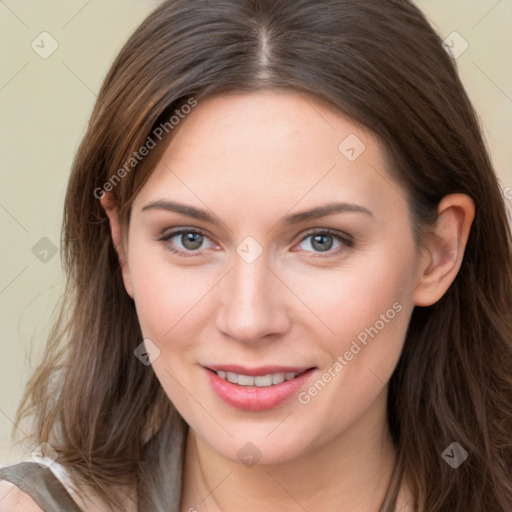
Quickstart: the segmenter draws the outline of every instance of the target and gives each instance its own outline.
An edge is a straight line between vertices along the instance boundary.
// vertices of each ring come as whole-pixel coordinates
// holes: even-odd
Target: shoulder
[[[2,480],[0,483],[0,512],[43,512],[43,511],[28,494],[22,491],[12,483]]]
[[[40,463],[23,461],[11,466],[0,468],[0,512],[54,512],[58,511],[67,512],[106,512],[110,509],[107,504],[101,501],[93,489],[83,487],[78,489],[69,472],[57,462],[52,462],[51,467],[43,467]],[[136,489],[121,489],[125,499],[123,503],[123,510],[130,512],[136,512]]]

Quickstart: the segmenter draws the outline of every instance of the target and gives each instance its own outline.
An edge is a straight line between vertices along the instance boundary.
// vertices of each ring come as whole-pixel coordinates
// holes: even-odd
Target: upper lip
[[[204,367],[216,372],[221,371],[230,372],[243,375],[252,376],[262,376],[270,374],[283,373],[293,373],[300,374],[312,368],[311,366],[287,366],[275,365],[252,367],[248,367],[232,364],[220,364],[216,365],[205,365]]]

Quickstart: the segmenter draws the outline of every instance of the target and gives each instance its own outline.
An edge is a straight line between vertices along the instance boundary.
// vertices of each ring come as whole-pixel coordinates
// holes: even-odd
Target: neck
[[[306,510],[378,512],[386,492],[396,459],[396,455],[388,429],[386,417],[386,393],[382,393],[367,413],[346,431],[317,448],[306,451],[289,460],[274,464],[259,464],[249,467],[224,457],[208,445],[190,428],[188,434],[183,477],[182,502],[181,511],[219,512],[231,512],[243,510],[250,512],[264,510],[268,512]]]

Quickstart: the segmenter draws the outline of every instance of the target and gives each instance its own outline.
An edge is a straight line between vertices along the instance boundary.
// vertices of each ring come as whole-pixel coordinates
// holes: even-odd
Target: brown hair
[[[147,499],[147,511],[165,508],[165,487],[157,475],[165,472],[165,460],[148,457],[148,438],[164,443],[174,409],[152,371],[137,361],[132,352],[142,339],[134,304],[124,289],[117,255],[110,236],[108,220],[95,194],[145,142],[156,127],[192,98],[198,101],[218,93],[285,87],[319,96],[376,134],[389,156],[390,171],[407,192],[417,234],[435,223],[439,201],[449,193],[466,193],[475,201],[476,214],[460,271],[445,295],[434,306],[414,308],[401,358],[391,379],[388,400],[389,425],[399,458],[382,512],[391,512],[402,476],[407,476],[416,499],[415,509],[427,512],[512,511],[512,403],[511,236],[504,200],[481,134],[477,117],[460,81],[452,58],[444,51],[441,40],[416,6],[406,0],[175,0],[163,2],[134,33],[116,58],[103,84],[86,133],[75,158],[66,198],[61,252],[68,278],[59,316],[51,333],[45,359],[30,381],[18,413],[18,421],[32,412],[36,420],[35,439],[49,442],[60,453],[60,461],[116,510],[117,486],[135,484]],[[144,184],[164,148],[163,142],[120,180],[113,189],[123,227],[127,226],[132,200]],[[454,440],[466,449],[470,457],[455,471],[440,456]]]

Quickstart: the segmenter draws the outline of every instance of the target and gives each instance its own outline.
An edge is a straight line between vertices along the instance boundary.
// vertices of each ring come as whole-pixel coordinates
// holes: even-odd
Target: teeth
[[[279,384],[285,381],[285,374],[281,373],[277,373],[272,375],[272,385]]]
[[[271,387],[270,386],[283,383],[285,380],[288,381],[296,377],[298,374],[293,372],[285,373],[278,373],[261,376],[251,376],[233,373],[234,372],[216,371],[217,375],[221,378],[235,384],[242,386]]]
[[[226,380],[232,383],[238,384],[238,375],[234,373],[230,372],[227,372],[226,376]]]
[[[256,376],[254,379],[254,384],[258,387],[268,387],[273,385],[273,377],[272,373],[264,376]]]
[[[239,385],[244,386],[254,386],[255,384],[256,378],[251,376],[241,375],[237,375],[238,379],[236,383]]]

